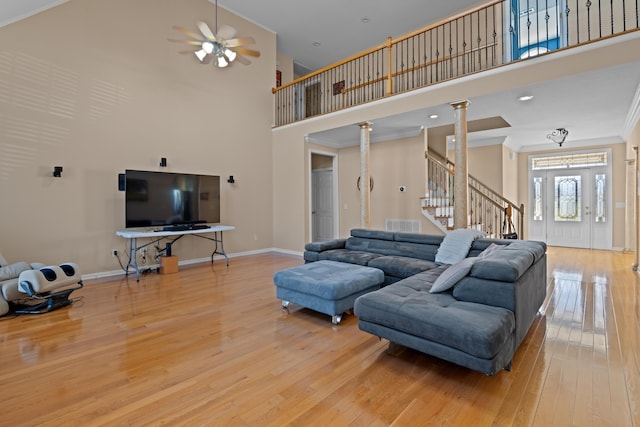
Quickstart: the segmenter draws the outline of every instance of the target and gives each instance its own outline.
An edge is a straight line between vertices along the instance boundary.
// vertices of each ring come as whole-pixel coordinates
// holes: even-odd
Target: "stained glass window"
[[[581,216],[582,204],[581,176],[555,176],[555,186],[555,221],[573,221],[578,222],[582,220]]]
[[[608,163],[608,152],[591,152],[589,153],[579,153],[567,155],[552,156],[536,158],[532,159],[532,170],[556,169],[577,168],[600,166],[606,166]]]
[[[534,199],[533,220],[536,221],[543,221],[543,210],[542,205],[543,207],[542,192],[542,177],[533,177],[533,195]]]
[[[606,178],[605,174],[595,174],[595,199],[594,218],[595,222],[606,222],[606,216]]]

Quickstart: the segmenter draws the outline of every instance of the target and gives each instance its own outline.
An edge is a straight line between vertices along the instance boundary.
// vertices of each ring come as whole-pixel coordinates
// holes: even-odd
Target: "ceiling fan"
[[[213,58],[215,67],[222,68],[226,67],[235,60],[245,65],[249,65],[251,62],[245,55],[255,57],[260,57],[260,52],[256,50],[248,49],[242,46],[255,43],[253,37],[234,38],[236,34],[236,30],[232,26],[224,25],[218,29],[217,20],[217,0],[215,6],[215,26],[213,32],[206,23],[201,21],[197,23],[198,28],[201,34],[196,33],[177,25],[172,28],[181,32],[191,39],[187,40],[168,39],[170,41],[194,46],[196,50],[186,50],[178,53],[185,54],[194,53],[198,60],[204,64],[209,64]]]

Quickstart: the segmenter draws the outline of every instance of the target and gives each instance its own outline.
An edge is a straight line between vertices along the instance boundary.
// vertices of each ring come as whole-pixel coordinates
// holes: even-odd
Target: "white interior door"
[[[334,226],[333,222],[334,218],[333,193],[333,170],[312,170],[312,235],[313,241],[323,241],[333,239],[333,234]]]

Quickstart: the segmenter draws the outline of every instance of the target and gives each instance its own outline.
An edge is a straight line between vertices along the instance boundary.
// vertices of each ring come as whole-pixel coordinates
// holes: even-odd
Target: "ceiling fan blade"
[[[204,36],[205,37],[211,41],[216,41],[216,37],[215,36],[209,27],[205,22],[200,21],[196,24]]]
[[[225,40],[233,38],[236,34],[236,29],[228,25],[222,25],[219,29],[217,35],[218,37],[223,39]]]
[[[237,47],[239,48],[235,48],[235,50],[236,52],[251,56],[256,57],[260,57],[260,52],[255,50],[248,49],[241,47]]]
[[[255,43],[255,39],[252,37],[245,37],[241,38],[237,38],[231,39],[226,40],[228,46],[231,47],[236,47]]]
[[[245,65],[250,65],[251,63],[251,61],[247,58],[239,54],[237,54],[235,60]]]
[[[200,46],[202,45],[202,41],[188,40],[168,39],[168,41],[173,42],[189,45],[196,46]]]
[[[185,28],[180,26],[174,25],[172,28],[181,32],[189,37],[190,37],[197,40],[204,41],[204,38],[200,35]]]

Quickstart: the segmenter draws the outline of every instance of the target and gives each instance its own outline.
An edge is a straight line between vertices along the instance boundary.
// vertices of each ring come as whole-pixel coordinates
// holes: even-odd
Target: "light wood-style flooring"
[[[490,377],[381,340],[359,330],[355,316],[345,316],[340,327],[333,326],[328,316],[292,305],[288,314],[282,311],[272,280],[275,271],[303,263],[300,258],[276,254],[232,258],[228,270],[222,261],[183,268],[173,275],[146,274],[137,284],[134,277],[92,281],[74,295],[83,299],[72,306],[39,316],[0,318],[0,426],[188,425],[193,426],[417,426],[421,425],[506,426],[625,426],[640,425],[640,279],[630,268],[634,256],[615,252],[548,248],[548,296],[537,319],[515,357],[512,370]]]

